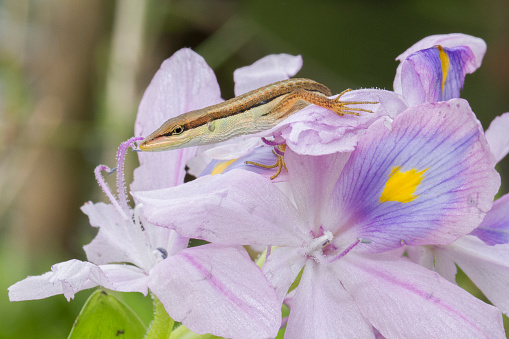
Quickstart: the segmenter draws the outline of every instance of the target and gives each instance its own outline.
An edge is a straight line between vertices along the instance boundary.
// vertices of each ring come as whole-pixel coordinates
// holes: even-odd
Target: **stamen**
[[[167,258],[168,257],[168,253],[167,250],[161,247],[158,247],[157,249],[161,254],[163,260]]]
[[[143,140],[143,137],[134,137],[122,143],[119,147],[117,155],[117,167],[118,171],[117,178],[117,188],[118,196],[120,203],[122,207],[126,212],[130,210],[128,202],[127,192],[125,186],[124,165],[127,149],[137,141]]]
[[[108,185],[105,181],[100,171],[104,171],[110,174],[111,173],[113,172],[110,168],[104,165],[98,165],[95,169],[94,171],[96,179],[99,185],[110,201],[115,207],[121,215],[125,220],[129,219],[129,218],[122,209],[112,193]]]
[[[348,253],[357,245],[360,243],[370,243],[370,241],[369,240],[365,240],[361,238],[358,238],[355,242],[348,247],[336,257],[329,260],[330,264],[331,263],[343,257]]]
[[[321,251],[321,249],[332,241],[333,237],[333,233],[329,231],[325,231],[323,235],[319,237],[314,239],[308,244],[307,249],[309,254],[311,254],[316,251],[319,250]]]

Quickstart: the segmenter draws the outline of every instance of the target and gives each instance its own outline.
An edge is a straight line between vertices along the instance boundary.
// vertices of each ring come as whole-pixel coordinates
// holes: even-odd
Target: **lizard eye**
[[[178,135],[184,132],[184,127],[183,127],[179,125],[178,125],[176,126],[175,126],[171,132],[171,135]]]

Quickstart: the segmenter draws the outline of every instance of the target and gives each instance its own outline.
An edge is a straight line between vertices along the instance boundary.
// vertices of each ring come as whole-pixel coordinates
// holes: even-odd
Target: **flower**
[[[9,288],[10,301],[14,301],[48,297],[52,295],[63,293],[69,301],[76,292],[99,285],[118,291],[148,293],[147,281],[151,270],[158,262],[174,254],[187,247],[188,239],[180,237],[174,232],[170,232],[154,226],[145,221],[139,213],[139,208],[134,210],[129,208],[123,185],[123,162],[125,153],[131,144],[139,138],[133,138],[122,144],[119,148],[119,155],[117,159],[118,176],[119,200],[116,199],[101,175],[101,171],[111,171],[106,166],[100,165],[95,170],[97,180],[110,200],[111,204],[98,203],[98,204],[87,203],[82,207],[82,211],[89,216],[91,225],[99,228],[99,232],[92,242],[84,247],[89,262],[73,260],[54,265],[52,271],[37,277],[29,277],[22,281],[15,284]]]
[[[295,204],[270,181],[254,173],[236,169],[219,176],[206,176],[180,186],[166,189],[134,193],[135,198],[143,203],[146,218],[154,224],[176,230],[179,234],[225,245],[251,245],[278,246],[269,253],[263,270],[275,289],[281,303],[301,270],[300,282],[295,291],[286,331],[289,337],[332,337],[353,335],[362,336],[373,335],[373,326],[386,337],[421,335],[448,337],[472,336],[504,337],[500,313],[434,273],[389,252],[406,244],[448,244],[477,227],[490,207],[499,185],[499,178],[480,126],[466,101],[454,98],[448,102],[425,104],[410,108],[396,117],[390,130],[381,119],[373,123],[352,153],[337,153],[321,156],[304,156],[290,150],[286,152],[289,180]],[[407,184],[404,190],[396,190],[403,184]]]
[[[85,204],[82,209],[89,217],[92,225],[99,228],[99,233],[92,242],[84,247],[89,263],[73,260],[53,266],[52,271],[38,277],[29,277],[8,288],[11,301],[46,297],[64,292],[69,300],[79,290],[99,285],[119,291],[148,293],[148,288],[159,298],[170,316],[197,333],[208,333],[229,337],[257,338],[275,336],[280,324],[280,309],[274,290],[258,267],[252,262],[244,248],[240,246],[223,246],[211,244],[187,249],[188,238],[179,236],[175,231],[154,226],[144,218],[142,205],[138,204],[132,210],[128,204],[124,184],[123,162],[128,147],[141,138],[135,137],[122,144],[117,157],[117,172],[118,200],[112,193],[101,176],[101,171],[110,171],[103,165],[96,167],[96,177],[105,194],[110,198],[111,204]],[[219,99],[218,87],[213,73],[202,58],[188,49],[183,49],[165,62],[146,91],[140,106],[135,133],[139,135],[164,120],[200,105],[216,103]],[[140,166],[135,172],[135,179],[131,186],[133,190],[169,187],[183,183],[186,162],[197,150],[191,149],[156,154],[140,154]],[[185,96],[166,96],[167,90],[174,91],[182,90]],[[230,272],[232,267],[237,267],[236,272]]]

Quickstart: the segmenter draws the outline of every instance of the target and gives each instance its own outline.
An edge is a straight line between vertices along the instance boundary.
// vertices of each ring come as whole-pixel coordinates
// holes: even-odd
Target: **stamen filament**
[[[268,259],[270,254],[271,254],[272,246],[268,245],[267,248],[266,256],[266,260]]]
[[[342,258],[343,257],[348,253],[357,245],[362,242],[364,243],[364,241],[360,238],[348,247],[342,252],[337,256],[334,258],[329,260],[330,264],[331,263]]]
[[[118,168],[117,177],[117,186],[118,198],[121,205],[124,211],[127,212],[130,210],[128,203],[128,199],[127,192],[125,187],[124,166],[125,158],[127,150],[132,145],[137,141],[143,140],[143,137],[134,137],[122,143],[119,147],[117,154],[117,170]]]
[[[108,167],[104,165],[98,165],[95,169],[94,171],[96,179],[99,185],[110,201],[115,207],[121,215],[125,220],[129,219],[129,218],[119,204],[112,193],[108,185],[105,181],[103,175],[102,177],[101,171],[105,171],[109,173],[111,173],[112,170]]]
[[[314,239],[308,244],[307,249],[309,253],[310,254],[318,250],[320,250],[325,246],[332,241],[333,237],[333,236],[332,232],[328,231],[326,231],[323,235],[319,237]]]

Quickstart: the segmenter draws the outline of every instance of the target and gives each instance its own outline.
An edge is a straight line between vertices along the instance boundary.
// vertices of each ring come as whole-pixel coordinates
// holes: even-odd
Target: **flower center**
[[[306,247],[306,254],[311,257],[312,257],[318,262],[323,261],[325,258],[323,251],[324,247],[328,245],[333,239],[333,234],[329,231],[325,231],[323,235],[319,237],[315,238],[308,243]]]

